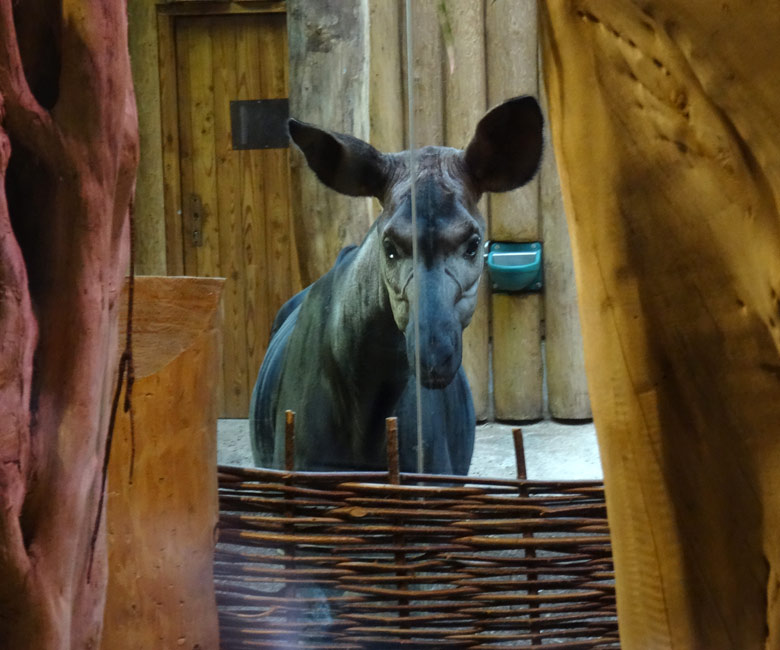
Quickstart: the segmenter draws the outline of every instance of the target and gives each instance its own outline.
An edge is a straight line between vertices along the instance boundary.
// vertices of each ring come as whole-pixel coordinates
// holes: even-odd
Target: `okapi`
[[[331,270],[284,305],[274,321],[271,340],[253,392],[250,418],[253,452],[256,465],[281,468],[284,460],[285,409],[296,411],[296,470],[374,470],[386,468],[385,417],[397,415],[401,471],[417,471],[417,426],[415,353],[419,358],[424,408],[423,445],[424,473],[467,474],[471,460],[476,420],[469,386],[461,362],[462,332],[473,316],[484,259],[485,222],[477,207],[483,192],[504,192],[526,184],[537,171],[543,145],[541,112],[534,97],[517,97],[492,109],[481,119],[466,150],[431,145],[414,152],[415,170],[410,169],[410,152],[387,154],[352,136],[330,132],[292,119],[288,121],[290,136],[303,153],[311,169],[326,186],[349,196],[375,196],[384,207],[360,246],[345,248]],[[412,228],[411,173],[415,174],[416,232]],[[413,256],[413,240],[417,237],[417,265]],[[419,348],[415,342],[414,329],[419,329]]]

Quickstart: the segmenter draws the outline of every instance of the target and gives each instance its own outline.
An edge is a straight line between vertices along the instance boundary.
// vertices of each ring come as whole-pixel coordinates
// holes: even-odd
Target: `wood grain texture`
[[[303,0],[289,0],[287,18],[291,78],[295,80],[290,89],[290,112],[293,117],[339,132],[350,134],[365,140],[369,134],[368,103],[368,58],[365,54],[368,46],[368,0],[325,0],[314,3]],[[370,224],[371,204],[369,198],[354,198],[341,195],[323,186],[308,167],[299,151],[291,148],[291,192],[296,243],[299,250],[301,279],[306,286],[322,275],[332,266],[342,246],[361,243]]]
[[[462,149],[468,145],[477,123],[486,110],[485,25],[484,18],[485,4],[483,0],[453,0],[446,3],[448,22],[452,31],[452,52],[454,67],[451,71],[448,62],[444,67],[444,140],[424,144],[442,144]],[[485,420],[490,413],[489,378],[489,288],[486,279],[481,284],[477,308],[470,324],[463,333],[463,365],[470,383],[477,420]],[[488,222],[487,201],[483,199],[480,205],[483,214]]]
[[[262,164],[265,188],[263,195],[263,216],[265,224],[265,253],[271,272],[267,279],[267,309],[270,316],[268,331],[277,312],[287,300],[300,289],[299,268],[291,263],[295,247],[291,217],[290,200],[289,148],[265,150],[258,152]],[[264,31],[257,33],[259,60],[264,63],[259,67],[260,96],[271,99],[285,98],[288,94],[288,71],[287,60],[280,55],[287,52],[287,33],[284,15],[266,18]],[[261,360],[257,346],[249,347],[251,362],[259,369]],[[250,396],[254,384],[255,376],[251,373],[248,389]],[[268,337],[265,338],[261,349],[264,353]]]
[[[780,601],[777,596],[780,556],[780,389],[779,376],[780,217],[775,198],[780,190],[780,91],[766,80],[780,78],[780,16],[771,6],[658,0],[640,5],[610,0],[569,0],[542,5],[545,72],[554,140],[571,234],[593,411],[603,460],[615,560],[621,641],[624,649],[752,649],[780,647]]]
[[[222,369],[224,392],[223,411],[229,415],[246,413],[249,376],[255,369],[249,367],[246,351],[246,329],[253,327],[254,323],[247,323],[246,310],[244,259],[242,254],[244,233],[241,210],[241,178],[239,172],[239,152],[233,150],[230,100],[238,98],[238,75],[236,61],[237,29],[242,18],[231,17],[209,25],[209,36],[212,46],[213,65],[211,79],[214,113],[214,148],[215,178],[217,190],[215,216],[219,235],[218,244],[219,267],[209,270],[206,275],[226,277],[222,303],[225,323],[230,323],[223,330],[223,360]]]
[[[146,2],[132,2],[128,4],[129,42],[130,57],[139,116],[139,173],[136,183],[134,210],[136,239],[135,254],[136,271],[140,274],[164,274],[166,270],[166,238],[164,214],[161,125],[160,116],[160,67],[158,61],[157,11],[154,4]]]
[[[157,23],[160,96],[161,110],[159,119],[162,142],[163,210],[165,231],[166,271],[168,275],[184,275],[182,218],[180,213],[181,203],[182,162],[180,158],[179,124],[176,55],[176,45],[173,20],[166,15],[158,15]]]
[[[240,248],[245,268],[245,342],[250,372],[247,376],[247,395],[251,395],[251,388],[256,377],[270,336],[271,323],[274,315],[267,306],[268,286],[272,269],[266,251],[266,236],[264,218],[264,197],[267,185],[262,163],[262,152],[257,150],[238,150],[241,190],[241,215],[244,240]],[[243,22],[237,26],[237,41],[236,64],[239,71],[238,99],[262,98],[261,75],[258,64],[260,60],[259,39],[249,23]]]
[[[485,8],[487,91],[488,106],[493,106],[518,95],[538,96],[537,33],[537,13],[535,0],[521,0],[514,2],[487,2]],[[525,186],[510,192],[490,195],[490,238],[499,241],[536,241],[540,239],[539,215],[538,205],[539,181],[537,176]]]
[[[543,414],[543,394],[542,390],[543,364],[541,345],[541,322],[539,318],[542,300],[540,294],[508,294],[492,293],[494,395],[496,418],[516,421],[540,419]]]
[[[402,66],[402,34],[404,30],[402,0],[369,0],[370,77],[369,82],[369,142],[381,151],[392,152],[404,150],[404,128],[406,107],[403,101],[405,75]]]
[[[134,347],[137,371],[133,399],[136,433],[133,477],[130,483],[131,444],[128,414],[118,414],[109,472],[107,517],[109,570],[102,648],[109,650],[139,650],[147,648],[218,648],[218,631],[213,579],[214,529],[217,521],[216,440],[217,403],[214,397],[214,376],[219,370],[219,325],[216,317],[223,281],[219,279],[142,277],[135,280]]]
[[[254,14],[165,17],[175,21],[179,130],[178,161],[171,150],[165,175],[180,168],[179,212],[174,210],[179,226],[184,272],[226,278],[224,301],[224,363],[217,386],[221,417],[247,417],[253,384],[268,343],[271,325],[277,310],[300,286],[289,204],[288,149],[233,150],[230,101],[239,100],[277,99],[287,97],[286,26],[284,13],[262,12]],[[202,245],[195,246],[192,195],[198,195],[203,206]],[[170,203],[178,197],[170,192]]]
[[[557,419],[588,419],[592,417],[584,360],[584,354],[571,247],[556,161],[551,139],[547,137],[539,177],[539,201],[543,247],[544,283],[543,301],[547,404],[550,416]],[[542,110],[547,113],[546,95],[541,92]]]
[[[191,194],[198,194],[203,208],[200,229],[202,243],[198,246],[185,247],[185,256],[193,256],[196,270],[195,275],[208,276],[220,276],[220,237],[216,164],[217,153],[214,128],[216,99],[213,82],[215,68],[220,63],[214,59],[213,22],[209,18],[181,18],[177,24],[179,33],[186,33],[188,42],[186,53],[188,64],[186,71],[180,70],[179,75],[187,74],[189,83],[190,139],[192,151],[193,183],[191,187],[192,192],[183,196],[185,219],[192,219]]]
[[[493,344],[492,349],[495,417],[500,420],[524,420],[541,418],[543,414],[541,338],[542,302],[537,296],[491,294]],[[516,2],[487,2],[485,7],[486,17],[486,53],[488,104],[492,106],[517,95],[538,96],[537,33],[536,2],[531,0]],[[541,237],[539,206],[539,177],[535,176],[526,186],[510,192],[489,195],[490,217],[490,239],[497,241],[539,241]]]
[[[441,145],[445,138],[444,111],[444,50],[440,35],[440,28],[435,1],[424,3],[411,3],[412,11],[412,105],[415,146]],[[404,75],[403,98],[405,108],[404,117],[404,146],[409,149],[408,130],[408,107],[409,103],[408,80],[408,50],[406,36],[406,14],[405,9],[402,16],[403,23],[402,38],[403,49],[401,61]]]

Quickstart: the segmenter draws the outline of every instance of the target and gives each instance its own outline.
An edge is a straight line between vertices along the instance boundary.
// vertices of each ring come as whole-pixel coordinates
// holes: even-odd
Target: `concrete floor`
[[[593,423],[577,424],[566,424],[548,420],[522,426],[528,478],[542,480],[602,479],[602,473],[596,440],[595,429]],[[477,427],[475,450],[470,472],[474,476],[501,478],[516,478],[516,469],[512,429],[516,426],[497,423],[488,423]],[[248,420],[219,420],[218,425],[218,463],[246,466],[253,466],[248,430]]]

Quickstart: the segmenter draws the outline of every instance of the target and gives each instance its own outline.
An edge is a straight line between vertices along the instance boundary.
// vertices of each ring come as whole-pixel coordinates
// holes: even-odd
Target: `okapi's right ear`
[[[533,97],[523,96],[511,99],[492,109],[482,118],[477,126],[474,136],[465,151],[466,165],[478,192],[505,192],[521,186],[530,181],[538,169],[543,147],[543,119],[540,107]]]
[[[376,149],[364,141],[348,135],[331,132],[291,118],[288,122],[290,136],[303,153],[310,167],[324,184],[340,193],[352,196],[371,196],[382,198],[387,185],[388,175],[388,165],[386,157]]]

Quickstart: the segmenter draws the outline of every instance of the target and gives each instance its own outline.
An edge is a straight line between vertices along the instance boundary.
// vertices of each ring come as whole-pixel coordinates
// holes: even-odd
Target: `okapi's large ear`
[[[468,170],[479,192],[503,192],[519,187],[533,178],[539,166],[543,145],[543,119],[540,107],[533,97],[524,96],[511,99],[492,109],[478,123],[475,134],[465,151],[465,159]]]
[[[292,139],[304,154],[310,167],[324,184],[341,193],[352,196],[372,196],[381,198],[386,188],[388,176],[388,165],[386,157],[376,149],[364,141],[348,135],[331,132],[291,118],[288,122],[289,133]]]

